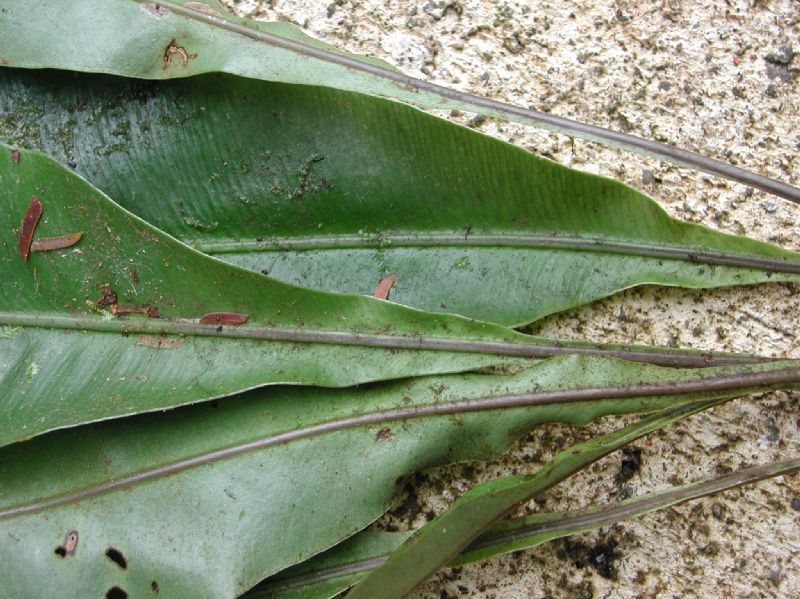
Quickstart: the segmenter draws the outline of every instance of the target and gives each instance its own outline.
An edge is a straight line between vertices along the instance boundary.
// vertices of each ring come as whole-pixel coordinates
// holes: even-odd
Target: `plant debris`
[[[24,262],[27,262],[29,255],[34,231],[42,214],[43,208],[42,204],[36,196],[33,196],[23,220],[19,236],[19,252]]]
[[[201,317],[199,323],[202,324],[229,325],[240,325],[246,323],[249,315],[231,312],[212,312]]]
[[[68,248],[78,243],[82,237],[83,233],[81,232],[53,237],[40,238],[32,241],[30,250],[33,252],[41,252]]]
[[[157,309],[145,304],[119,304],[115,303],[110,305],[112,313],[116,316],[123,316],[136,314],[140,314],[150,318],[160,318],[160,315]]]
[[[104,307],[116,305],[118,300],[117,295],[110,287],[104,287],[99,298],[95,304],[99,307]]]
[[[375,290],[374,297],[380,299],[387,300],[391,289],[397,278],[397,273],[393,273],[382,278]]]

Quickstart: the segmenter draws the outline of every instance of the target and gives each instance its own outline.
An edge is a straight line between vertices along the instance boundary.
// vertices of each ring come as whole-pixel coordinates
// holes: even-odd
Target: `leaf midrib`
[[[244,240],[233,237],[228,239],[202,238],[185,241],[195,249],[210,255],[279,251],[299,251],[345,249],[381,249],[423,247],[492,247],[535,248],[572,251],[585,251],[680,260],[695,263],[762,269],[776,272],[800,273],[800,261],[776,258],[772,259],[732,253],[715,252],[676,246],[630,243],[598,238],[503,234],[471,234],[426,233],[421,235],[407,234],[352,235],[351,234],[277,237],[249,240]]]
[[[540,406],[612,399],[620,399],[666,395],[679,396],[700,393],[714,393],[800,383],[800,367],[772,371],[726,375],[688,380],[677,380],[654,383],[641,383],[561,390],[550,390],[518,394],[513,394],[389,409],[331,420],[305,427],[282,432],[197,455],[80,490],[0,510],[0,519],[36,512],[180,472],[197,466],[211,464],[257,450],[329,433],[376,424],[431,416],[460,414],[490,410]]]
[[[106,318],[15,312],[0,312],[0,325],[41,328],[55,330],[79,330],[103,333],[161,335],[179,335],[299,343],[312,343],[407,350],[447,351],[535,358],[545,358],[560,355],[585,355],[611,357],[665,366],[700,367],[755,364],[776,361],[772,358],[659,348],[655,349],[585,343],[530,337],[515,333],[521,341],[492,341],[477,339],[459,339],[410,333],[394,335],[365,332],[248,326],[206,325],[190,319]]]

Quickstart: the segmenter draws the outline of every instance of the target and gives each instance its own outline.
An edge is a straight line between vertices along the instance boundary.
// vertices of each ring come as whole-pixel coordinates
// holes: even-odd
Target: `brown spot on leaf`
[[[385,441],[391,439],[393,436],[389,427],[385,427],[380,429],[376,435],[375,440],[376,442]]]
[[[199,322],[201,324],[238,325],[246,323],[248,319],[248,315],[244,314],[229,312],[214,312],[202,316]]]
[[[30,251],[33,235],[35,229],[41,216],[43,208],[42,204],[37,197],[33,196],[23,219],[18,241],[20,254],[24,262],[27,262]]]
[[[383,278],[382,278],[375,290],[374,297],[385,300],[388,299],[390,291],[397,278],[397,273],[393,273]]]
[[[98,299],[96,303],[98,307],[103,307],[112,306],[112,312],[114,306],[116,306],[118,300],[117,295],[111,288],[107,287],[102,290],[100,298]]]
[[[17,149],[13,149],[11,152],[12,162],[15,164],[19,164],[20,160],[20,151]]]
[[[183,67],[188,66],[189,61],[197,57],[197,54],[188,52],[184,47],[177,44],[176,39],[173,38],[169,43],[164,51],[163,68],[165,70],[169,67],[172,62],[174,57],[177,55]]]
[[[138,346],[142,346],[155,348],[159,350],[164,349],[175,349],[185,344],[185,339],[181,338],[170,338],[162,336],[143,335],[138,337],[136,344]]]
[[[78,243],[82,237],[83,233],[80,232],[70,234],[61,236],[41,238],[33,240],[31,246],[31,251],[35,252],[39,252],[63,249],[70,247]]]
[[[55,551],[55,554],[62,558],[74,554],[77,548],[79,537],[77,530],[70,530],[65,536],[63,544],[57,547]]]

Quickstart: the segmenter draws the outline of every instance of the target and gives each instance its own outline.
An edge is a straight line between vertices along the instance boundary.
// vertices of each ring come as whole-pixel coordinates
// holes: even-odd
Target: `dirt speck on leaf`
[[[101,292],[101,296],[96,303],[98,307],[102,307],[113,306],[117,304],[118,300],[117,294],[109,287],[105,287]]]
[[[135,345],[154,348],[159,350],[164,349],[175,349],[185,344],[185,339],[181,338],[170,338],[162,336],[143,335],[138,337]]]
[[[389,427],[385,427],[380,429],[376,435],[375,440],[376,442],[385,441],[391,439],[393,435]]]

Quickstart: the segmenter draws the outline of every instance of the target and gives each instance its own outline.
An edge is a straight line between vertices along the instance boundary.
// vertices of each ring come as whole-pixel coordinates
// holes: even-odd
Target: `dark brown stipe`
[[[79,232],[61,236],[41,238],[33,240],[31,246],[31,252],[41,252],[68,248],[78,243],[82,237],[83,233]]]
[[[800,204],[800,189],[790,185],[696,153],[653,141],[545,113],[511,105],[451,89],[422,80],[376,65],[363,62],[352,57],[309,46],[299,41],[288,39],[168,1],[162,1],[159,5],[179,15],[212,25],[304,56],[318,59],[356,71],[371,74],[393,82],[402,90],[416,92],[425,91],[461,104],[466,109],[490,115],[507,115],[523,119],[543,128],[641,154],[655,157],[747,185],[776,195]]]
[[[543,391],[391,409],[333,420],[277,434],[199,455],[74,492],[0,510],[0,518],[16,516],[42,510],[51,507],[77,501],[160,477],[168,476],[187,469],[231,458],[245,453],[316,436],[359,427],[430,416],[477,412],[490,410],[562,404],[610,399],[718,393],[751,390],[800,383],[800,367],[763,372],[726,375],[686,381],[680,380],[657,383],[643,383],[565,390]]]
[[[203,325],[241,325],[247,322],[248,319],[248,315],[239,313],[227,312],[215,312],[204,315],[200,318],[199,323]]]
[[[32,196],[31,201],[23,219],[18,242],[20,254],[24,262],[28,261],[34,231],[42,214],[43,206],[36,196]]]
[[[381,279],[374,293],[374,297],[383,300],[387,300],[391,289],[395,282],[397,278],[397,273],[393,273]]]

